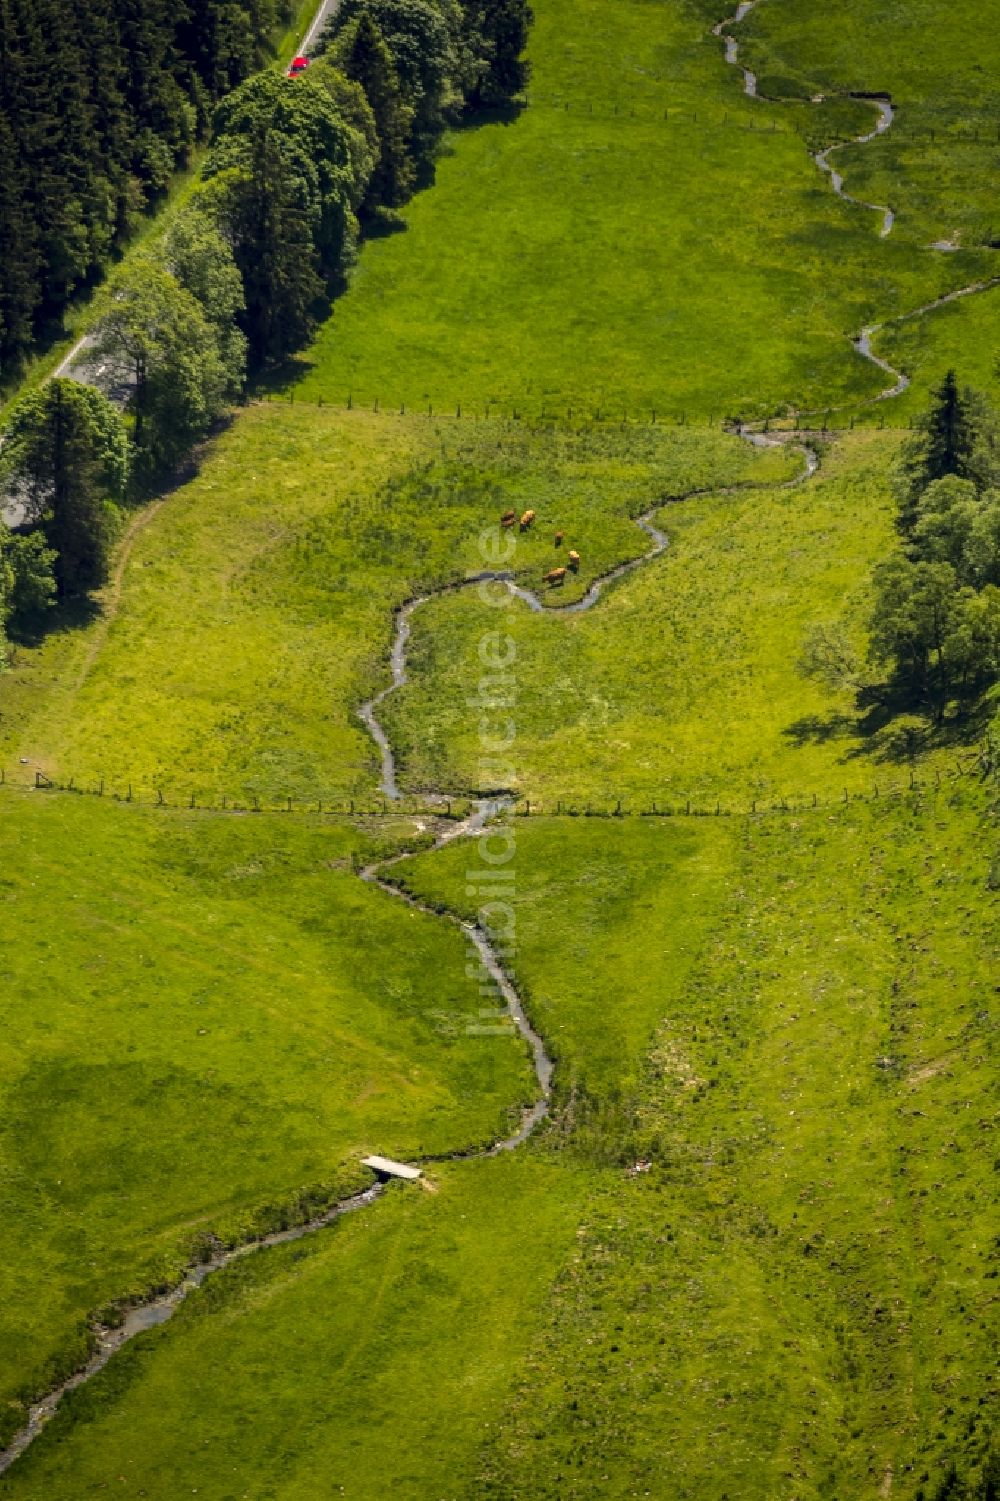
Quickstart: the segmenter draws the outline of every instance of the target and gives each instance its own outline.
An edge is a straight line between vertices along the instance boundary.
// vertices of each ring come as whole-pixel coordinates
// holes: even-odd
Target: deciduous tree
[[[105,357],[131,391],[127,406],[134,418],[134,441],[139,469],[145,479],[174,465],[224,410],[227,379],[214,331],[197,299],[151,256],[135,257],[113,288],[106,313],[97,329],[97,354]]]
[[[108,502],[122,499],[127,481],[129,457],[128,441],[120,415],[100,392],[70,380],[57,378],[21,400],[12,413],[2,454],[3,473],[26,497],[30,517],[56,555],[55,576],[60,597],[81,594],[104,583],[112,532]]]

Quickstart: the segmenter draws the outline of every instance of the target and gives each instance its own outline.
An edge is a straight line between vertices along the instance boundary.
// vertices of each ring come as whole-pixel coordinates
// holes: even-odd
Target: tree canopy
[[[0,7],[0,282],[0,381],[14,372],[44,325],[58,321],[68,296],[101,268],[154,196],[164,191],[174,170],[209,123],[215,101],[262,63],[266,40],[287,13],[287,0],[200,0],[196,6],[164,0],[4,0]]]
[[[60,597],[72,596],[100,586],[104,582],[114,517],[107,504],[123,499],[128,477],[129,451],[128,440],[120,414],[100,392],[71,380],[55,379],[18,401],[10,420],[0,460],[4,477],[26,498],[28,522],[40,530],[54,555],[54,574]]]
[[[120,380],[130,391],[126,406],[134,418],[133,440],[140,473],[149,478],[176,464],[192,444],[224,410],[228,380],[215,333],[198,299],[152,256],[136,256],[112,286],[107,311],[98,328],[97,353],[108,360]]]
[[[1000,678],[1000,489],[993,487],[996,475],[992,441],[996,417],[982,398],[972,391],[960,390],[954,372],[949,372],[904,454],[899,491],[899,524],[905,547],[874,570],[875,600],[870,623],[870,658],[879,668],[888,669],[896,688],[941,717],[950,699],[975,693]]]

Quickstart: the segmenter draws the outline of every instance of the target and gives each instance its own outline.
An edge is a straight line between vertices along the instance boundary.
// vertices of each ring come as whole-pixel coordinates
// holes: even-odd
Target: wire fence
[[[491,793],[465,793],[449,797],[426,794],[396,799],[336,794],[327,797],[242,793],[230,796],[129,783],[119,784],[100,778],[58,780],[36,770],[30,780],[0,772],[0,786],[108,799],[118,803],[170,811],[187,810],[214,814],[304,816],[352,820],[390,819],[463,820],[484,800],[502,800],[514,817],[621,818],[674,818],[751,817],[769,814],[800,814],[862,802],[866,803],[920,796],[973,780],[984,783],[997,775],[993,754],[979,750],[918,775],[916,768],[861,785],[819,790],[726,796],[715,793],[661,797],[626,795],[607,798],[528,797],[500,789]]]
[[[283,404],[371,413],[376,415],[432,418],[441,421],[508,422],[538,427],[557,423],[584,428],[596,426],[630,428],[675,427],[732,432],[744,422],[765,433],[802,432],[824,435],[856,430],[912,430],[916,420],[912,414],[900,414],[895,421],[887,419],[887,409],[878,405],[881,398],[872,398],[872,407],[852,412],[835,407],[811,408],[798,414],[778,415],[756,412],[707,414],[656,406],[620,406],[612,402],[602,404],[569,401],[559,406],[509,400],[437,402],[424,400],[415,403],[348,391],[345,395],[305,399],[292,388],[283,392],[259,392],[249,404]]]
[[[603,121],[616,120],[729,129],[753,133],[773,133],[786,128],[797,130],[796,123],[789,119],[787,128],[780,113],[798,105],[813,112],[818,101],[804,95],[766,93],[766,75],[761,75],[758,92],[739,109],[673,105],[658,97],[637,101],[634,97],[589,99],[528,90],[527,105]],[[1000,99],[983,104],[977,109],[921,105],[917,108],[897,108],[893,128],[896,135],[904,131],[908,139],[932,143],[1000,146]],[[825,104],[874,104],[885,95],[829,94],[821,102]],[[774,114],[764,115],[760,106],[772,106]],[[842,144],[852,144],[852,138],[846,137]]]

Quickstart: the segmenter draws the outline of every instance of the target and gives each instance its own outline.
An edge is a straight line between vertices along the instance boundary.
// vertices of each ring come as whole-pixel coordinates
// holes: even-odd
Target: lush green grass
[[[521,541],[513,564],[524,581],[540,588],[541,574],[559,560],[552,533],[561,526],[585,556],[579,577],[559,597],[568,598],[616,560],[642,552],[646,539],[628,518],[665,496],[704,486],[794,473],[798,460],[782,453],[761,453],[725,434],[655,427],[557,432],[507,423],[404,418],[297,406],[251,408],[214,447],[198,478],[172,495],[134,540],[120,590],[109,590],[100,616],[85,629],[56,630],[38,650],[20,649],[15,669],[0,681],[0,753],[10,774],[32,775],[34,767],[81,784],[164,790],[169,799],[368,795],[378,785],[376,752],[355,714],[356,706],[386,681],[392,610],[413,593],[484,568],[479,535],[509,507],[538,510],[537,529]]]
[[[531,101],[519,118],[458,131],[402,234],[371,242],[289,405],[251,407],[211,449],[198,478],[140,517],[98,613],[19,651],[0,687],[0,757],[8,772],[207,799],[372,797],[379,768],[355,706],[385,682],[394,607],[483,565],[477,538],[507,506],[539,512],[513,563],[530,585],[559,560],[554,530],[584,557],[560,602],[647,545],[633,518],[697,487],[715,492],[660,511],[670,550],[609,589],[593,612],[559,619],[485,610],[470,593],[437,601],[413,617],[412,683],[383,709],[411,790],[478,785],[478,726],[468,706],[484,631],[506,626],[517,641],[514,772],[535,805],[736,805],[824,799],[819,809],[755,817],[517,819],[515,976],[557,1064],[552,1125],[513,1157],[450,1163],[305,1243],[248,1259],[216,1279],[79,1393],[0,1486],[2,1496],[73,1501],[119,1488],[156,1498],[495,1497],[500,1501],[607,1495],[927,1501],[950,1458],[974,1473],[995,1413],[995,1216],[988,1200],[997,927],[987,796],[970,785],[890,802],[886,786],[906,779],[906,728],[802,679],[794,665],[809,624],[842,619],[861,650],[870,566],[893,544],[887,479],[896,439],[861,433],[833,445],[818,479],[795,489],[720,490],[787,479],[794,460],[663,419],[860,401],[885,382],[852,353],[846,336],[993,267],[989,253],[925,254],[932,231],[980,239],[987,160],[921,139],[917,106],[966,92],[974,113],[990,107],[989,43],[980,80],[954,11],[942,46],[929,4],[868,14],[842,0],[822,14],[764,0],[749,24],[762,71],[785,92],[890,87],[903,107],[891,138],[843,157],[850,190],[900,208],[899,229],[884,243],[872,216],[836,201],[803,149],[863,128],[866,105],[748,102],[707,29],[718,7],[536,0]],[[21,1399],[79,1358],[94,1309],[175,1273],[206,1230],[235,1238],[345,1189],[361,1150],[440,1153],[487,1140],[535,1087],[520,1043],[467,1031],[481,1006],[456,929],[361,885],[352,864],[412,832],[308,817],[219,817],[10,790],[0,796],[0,964],[6,1008],[1,1073],[0,1432],[17,1424]],[[992,373],[992,296],[884,334],[923,390],[948,362],[981,382]],[[466,913],[471,847],[462,843],[395,869],[423,898]],[[975,731],[969,721],[916,741],[927,786]],[[924,60],[901,55],[913,16],[923,23]],[[658,426],[606,420],[657,408]],[[879,800],[831,801],[880,783]]]
[[[491,1140],[536,1086],[516,1037],[469,1034],[482,1002],[464,970],[463,940],[452,926],[408,909],[358,880],[351,862],[395,845],[412,830],[402,821],[377,832],[332,821],[154,813],[71,796],[6,792],[0,795],[0,972],[2,976],[0,1268],[0,1437],[18,1420],[18,1398],[38,1392],[84,1348],[86,1318],[108,1302],[176,1274],[201,1234],[238,1236],[276,1217],[305,1188],[333,1196],[362,1177],[356,1157],[372,1149],[408,1156]]]
[[[996,123],[1000,92],[997,82],[1000,48],[996,32],[970,0],[945,7],[936,0],[899,0],[875,7],[852,0],[836,0],[820,9],[798,0],[778,5],[762,0],[737,30],[747,63],[759,71],[761,90],[780,95],[814,96],[823,92],[833,101],[848,91],[889,92],[897,108],[892,130],[865,146],[848,146],[835,158],[850,193],[864,201],[891,205],[897,215],[891,238],[905,247],[915,266],[936,258],[956,261],[960,258],[931,248],[939,241],[968,249],[990,246],[1000,239],[1000,219],[991,188],[1000,144]],[[996,364],[1000,335],[995,292],[891,328],[875,342],[877,351],[911,376],[914,385],[908,395],[893,401],[880,415],[897,424],[920,410],[947,368],[954,367],[967,380],[998,394]],[[829,105],[814,109],[813,144],[826,143],[861,132],[857,119],[822,133]],[[1000,261],[995,250],[978,258],[978,272],[956,278],[963,284],[1000,273]],[[878,322],[907,310],[884,302]]]
[[[851,91],[890,93],[899,111],[892,131],[864,147],[845,149],[839,156],[851,192],[865,201],[891,204],[899,216],[894,232],[917,247],[946,239],[969,247],[989,244],[1000,232],[994,196],[987,186],[995,171],[998,144],[996,119],[1000,96],[1000,39],[979,5],[970,0],[945,5],[939,0],[892,0],[874,7],[861,0],[834,0],[820,9],[804,0],[761,0],[737,31],[749,65],[759,69],[762,91],[841,94]],[[773,88],[779,78],[785,88]]]
[[[553,1265],[566,1255],[576,1227],[583,1174],[550,1164],[506,1158],[439,1168],[433,1194],[395,1189],[386,1200],[340,1221],[317,1239],[240,1263],[184,1305],[165,1338],[141,1336],[93,1385],[69,1400],[69,1416],[78,1422],[68,1442],[31,1455],[0,1486],[0,1494],[82,1498],[100,1495],[123,1474],[132,1493],[168,1501],[196,1490],[202,1497],[313,1498],[332,1496],[456,1496],[473,1480],[477,1447],[492,1423],[541,1315]],[[220,1402],[219,1360],[226,1369],[225,1398]]]
[[[1000,404],[1000,366],[997,361],[1000,348],[1000,289],[994,289],[939,309],[922,319],[903,322],[887,329],[875,339],[875,349],[898,369],[905,369],[914,381],[911,390],[891,403],[895,415],[906,413],[918,414],[926,408],[928,392],[938,387],[947,370],[955,369],[962,381],[984,391],[994,403]]]
[[[928,799],[852,804],[837,812],[738,820],[519,821],[516,832],[517,971],[533,1015],[559,1052],[556,1122],[543,1141],[512,1159],[433,1170],[437,1195],[402,1190],[305,1247],[262,1256],[208,1285],[166,1329],[144,1338],[71,1403],[0,1491],[16,1498],[96,1496],[119,1476],[151,1497],[303,1497],[319,1494],[529,1498],[602,1495],[880,1497],[893,1470],[892,1494],[911,1501],[933,1485],[951,1457],[973,1468],[992,1415],[992,1210],[987,1194],[996,897],[985,888],[981,792],[959,790]],[[468,849],[454,847],[404,868],[409,885],[465,911]],[[652,1167],[636,1177],[622,1169],[641,1155]]]
[[[530,46],[534,70],[527,109],[517,118],[453,134],[433,187],[406,210],[406,232],[366,244],[351,285],[304,359],[300,395],[344,401],[347,391],[388,404],[480,407],[488,400],[530,411],[685,411],[694,418],[774,410],[786,404],[813,407],[874,395],[885,381],[852,351],[847,336],[875,318],[919,305],[939,290],[970,280],[988,257],[915,257],[903,239],[881,241],[875,219],[837,200],[803,150],[802,135],[816,131],[815,109],[746,100],[705,15],[680,4],[540,0]],[[844,112],[836,105],[829,111],[833,139]]]
[[[875,781],[903,777],[908,743],[892,715],[857,710],[852,691],[835,693],[802,677],[796,667],[807,630],[817,622],[844,621],[863,657],[870,566],[893,545],[892,504],[886,477],[896,441],[857,433],[833,446],[818,477],[794,489],[709,496],[662,510],[657,519],[671,537],[668,553],[610,590],[594,611],[564,620],[540,618],[519,605],[502,612],[502,625],[515,642],[516,738],[510,752],[518,789],[552,811],[560,799],[583,812],[590,800],[604,811],[620,797],[648,808],[654,799],[748,808],[752,799],[839,794],[844,786],[869,790]],[[480,785],[479,709],[463,689],[473,671],[477,643],[485,630],[496,627],[498,613],[468,594],[436,602],[414,620],[410,682],[384,706],[408,785],[468,788]],[[914,750],[946,750],[963,731],[955,725],[937,739],[915,739]]]
[[[589,1081],[597,1103],[584,1110],[569,1066],[558,1074],[568,1152],[621,1160],[630,1151],[653,1161],[650,1173],[597,1192],[512,1404],[492,1430],[478,1495],[566,1496],[630,1495],[665,1485],[678,1497],[879,1496],[888,1467],[896,1473],[893,1494],[911,1498],[949,1459],[975,1453],[995,1417],[994,1202],[988,1184],[995,1079],[997,895],[987,890],[981,793],[957,791],[921,802],[854,804],[832,814],[764,818],[730,827],[629,822],[518,825],[518,972],[526,976],[532,1010],[593,1063]],[[659,1018],[642,1085],[590,1041],[597,1018],[639,1017]],[[416,889],[466,907],[458,851],[417,865]]]

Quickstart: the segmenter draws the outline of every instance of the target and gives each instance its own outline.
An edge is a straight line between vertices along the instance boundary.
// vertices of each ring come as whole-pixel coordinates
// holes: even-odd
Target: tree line
[[[27,525],[14,536],[0,535],[0,613],[22,628],[43,617],[50,604],[101,586],[127,497],[144,493],[181,460],[242,392],[249,375],[281,361],[305,342],[351,265],[364,224],[396,212],[427,176],[444,129],[465,111],[498,106],[524,87],[528,73],[522,55],[531,13],[523,0],[344,0],[314,63],[296,79],[265,71],[236,86],[215,107],[211,143],[197,186],[158,243],[131,255],[105,287],[90,354],[126,397],[121,411],[102,393],[72,380],[54,379],[15,405],[0,456],[0,481],[20,499]]]
[[[981,394],[960,386],[954,371],[949,371],[902,449],[894,476],[899,544],[893,553],[875,567],[872,577],[873,600],[868,621],[868,664],[880,675],[880,684],[867,679],[842,626],[816,626],[808,636],[800,664],[804,671],[834,686],[856,686],[942,721],[950,705],[966,706],[1000,679],[1000,418]]]
[[[287,0],[25,0],[0,0],[0,331],[0,383],[9,383],[38,336],[58,324],[73,292],[101,271],[150,205],[165,192],[174,170],[188,160],[192,147],[209,126],[216,100],[261,65],[269,38],[290,12]]]

